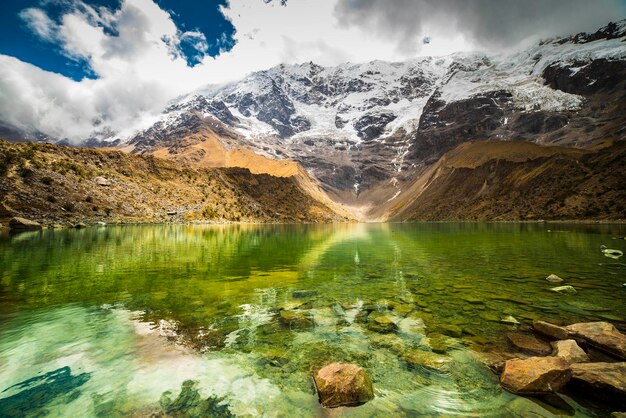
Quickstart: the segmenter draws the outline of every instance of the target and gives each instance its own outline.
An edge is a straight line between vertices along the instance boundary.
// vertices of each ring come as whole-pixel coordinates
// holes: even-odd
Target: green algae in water
[[[606,412],[594,404],[582,406],[571,400],[554,409],[502,392],[495,377],[475,359],[470,350],[481,350],[499,342],[504,332],[519,328],[500,321],[511,315],[525,327],[536,317],[557,322],[609,320],[623,326],[626,315],[623,266],[608,261],[598,249],[613,236],[624,235],[624,225],[467,224],[358,224],[354,225],[292,226],[128,226],[66,231],[46,231],[0,236],[0,404],[5,408],[17,399],[29,399],[32,388],[1,390],[63,371],[64,380],[52,381],[39,402],[29,402],[29,416],[115,416],[165,414],[176,416],[306,416],[322,414],[310,377],[312,372],[330,361],[350,361],[365,367],[374,380],[376,398],[364,406],[337,411],[346,416],[416,416],[428,415],[495,416],[542,412],[592,416]],[[554,272],[579,291],[575,296],[552,293],[545,277]],[[371,321],[382,315],[395,323],[390,333],[375,332]],[[444,357],[445,368],[431,360]],[[613,240],[610,246],[625,249]],[[418,355],[407,361],[410,351]]]

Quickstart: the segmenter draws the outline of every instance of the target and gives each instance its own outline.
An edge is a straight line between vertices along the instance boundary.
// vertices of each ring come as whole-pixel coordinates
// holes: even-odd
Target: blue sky
[[[70,1],[12,0],[2,0],[0,4],[0,54],[12,56],[35,65],[42,69],[62,74],[75,80],[80,80],[84,77],[95,78],[94,74],[85,60],[70,59],[61,52],[60,46],[43,40],[33,33],[19,13],[26,9],[35,7],[44,10],[52,20],[59,22],[63,14],[71,10]],[[230,50],[234,43],[233,37],[234,27],[219,10],[219,6],[226,5],[226,0],[156,0],[160,7],[170,12],[172,19],[181,31],[200,31],[206,38],[208,49],[206,53],[200,52],[189,43],[183,43],[180,48],[184,54],[190,66],[196,65],[204,55],[215,56],[222,50]],[[112,10],[119,9],[121,0],[91,0],[87,3],[94,7],[106,7]]]

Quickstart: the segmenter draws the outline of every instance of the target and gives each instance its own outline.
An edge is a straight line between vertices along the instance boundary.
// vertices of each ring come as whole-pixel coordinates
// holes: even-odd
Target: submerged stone
[[[368,317],[367,328],[372,331],[380,333],[388,333],[396,331],[398,328],[393,320],[390,315],[384,313],[376,312],[372,312]]]
[[[332,363],[319,370],[314,376],[314,381],[320,403],[325,407],[330,408],[334,408],[342,406],[356,406],[361,405],[374,398],[372,381],[363,368],[353,364]]]
[[[545,355],[551,354],[552,350],[551,346],[547,343],[538,339],[532,335],[516,333],[507,333],[506,336],[509,342],[517,349],[530,354]]]
[[[551,291],[559,293],[568,295],[572,295],[577,293],[576,289],[572,286],[568,285],[564,286],[555,287],[550,289]]]
[[[500,322],[513,325],[519,325],[520,323],[517,319],[510,315],[509,315],[500,319]]]
[[[313,327],[314,323],[311,317],[308,312],[304,311],[294,310],[281,310],[279,314],[279,319],[280,323],[290,329],[299,330]]]
[[[417,349],[407,351],[403,356],[403,359],[410,367],[425,368],[435,371],[442,372],[448,371],[451,360],[449,357],[428,351]]]
[[[306,298],[310,297],[315,296],[317,295],[317,291],[313,290],[296,290],[292,292],[292,297],[300,299],[301,298]]]

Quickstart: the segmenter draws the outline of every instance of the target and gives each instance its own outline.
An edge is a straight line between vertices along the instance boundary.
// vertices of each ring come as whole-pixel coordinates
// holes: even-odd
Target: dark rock
[[[587,363],[575,364],[571,366],[573,371],[572,382],[572,386],[582,388],[587,393],[613,404],[626,405],[626,363]]]
[[[83,229],[87,227],[88,226],[84,223],[81,222],[77,223],[73,226],[76,229]]]
[[[38,230],[42,229],[42,225],[35,221],[34,221],[19,217],[13,217],[9,222],[9,228],[16,230]]]
[[[391,122],[397,118],[393,113],[377,113],[375,114],[369,114],[362,117],[354,124],[354,127],[357,132],[357,135],[365,141],[369,141],[378,137],[383,133],[386,126]]]
[[[558,357],[532,357],[524,360],[515,359],[506,361],[503,374],[500,379],[500,383],[503,388],[512,393],[521,395],[542,394],[547,394],[558,391],[569,381],[572,375],[572,369],[567,361]]]
[[[352,364],[332,363],[319,370],[314,376],[314,381],[320,403],[325,407],[330,408],[334,408],[342,406],[356,406],[361,405],[374,398],[372,381],[363,368]]]
[[[510,343],[517,349],[530,354],[545,355],[549,355],[552,351],[552,347],[547,343],[538,339],[532,335],[516,333],[507,333],[506,336]]]
[[[545,336],[558,340],[565,340],[571,337],[569,333],[565,328],[543,321],[539,320],[534,320],[532,324],[535,331]]]
[[[589,345],[597,348],[610,354],[618,357],[622,359],[626,359],[626,336],[620,332],[611,324],[607,322],[593,322],[589,323],[578,323],[565,327],[571,334],[575,338],[584,340]]]
[[[292,297],[300,299],[301,298],[306,298],[310,297],[315,296],[317,295],[317,291],[313,290],[296,290],[292,292]]]

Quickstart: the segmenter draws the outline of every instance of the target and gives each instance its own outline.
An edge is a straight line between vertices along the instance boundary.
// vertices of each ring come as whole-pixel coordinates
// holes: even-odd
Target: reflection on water
[[[346,416],[495,415],[562,412],[501,391],[495,376],[476,362],[470,350],[481,350],[500,339],[503,332],[526,326],[535,318],[566,322],[602,319],[624,324],[626,314],[625,294],[626,264],[602,256],[600,245],[625,251],[626,242],[610,238],[624,235],[624,225],[468,224],[344,224],[340,225],[131,226],[36,232],[0,236],[0,416],[115,416],[161,414],[188,416],[300,416],[328,414],[317,403],[309,373],[330,361],[350,361],[365,367],[374,380],[376,399],[360,407],[333,411]],[[569,297],[552,292],[545,277],[554,272],[579,291]],[[593,405],[585,408],[568,399],[567,414],[600,414]],[[389,318],[391,332],[385,333],[371,322],[376,314]],[[500,322],[509,314],[521,323],[518,327]]]

